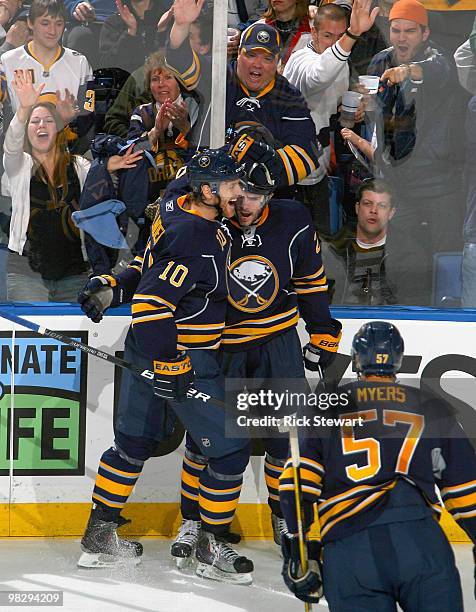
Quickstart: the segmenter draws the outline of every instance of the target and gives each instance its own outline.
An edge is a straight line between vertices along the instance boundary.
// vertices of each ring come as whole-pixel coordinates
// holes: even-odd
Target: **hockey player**
[[[333,361],[337,351],[341,334],[341,324],[332,318],[328,307],[326,278],[320,255],[320,248],[310,215],[304,205],[294,201],[271,199],[276,184],[264,164],[248,164],[247,177],[244,181],[243,197],[235,203],[235,217],[225,222],[232,237],[231,257],[228,272],[228,305],[225,328],[222,339],[222,371],[226,378],[251,379],[305,379],[301,346],[296,328],[300,316],[304,319],[310,339],[304,350],[304,363],[309,370],[316,370],[318,365],[325,368]],[[285,526],[279,502],[278,481],[288,454],[288,438],[284,436],[265,438],[265,478],[267,486],[275,541],[279,545]],[[182,473],[181,510],[184,517],[197,520],[197,495],[199,475],[207,460],[200,456],[200,450],[189,440]],[[178,546],[185,534],[178,533],[176,541]]]
[[[246,440],[226,438],[224,434],[224,410],[199,399],[187,400],[187,392],[195,376],[195,388],[208,396],[224,398],[224,383],[216,355],[225,323],[226,297],[225,269],[229,248],[226,232],[216,218],[219,210],[241,195],[240,179],[242,172],[229,155],[219,150],[206,150],[195,155],[187,167],[189,193],[178,197],[170,196],[162,203],[153,223],[150,238],[143,257],[137,257],[125,272],[117,277],[107,276],[93,277],[79,296],[84,312],[95,321],[99,321],[106,307],[132,300],[132,323],[125,342],[125,358],[142,368],[154,370],[154,389],[139,377],[129,372],[123,374],[113,447],[105,451],[101,457],[93,495],[93,509],[81,543],[83,552],[79,562],[80,567],[101,567],[129,560],[138,561],[142,553],[141,544],[118,539],[116,529],[123,521],[120,514],[142,470],[144,463],[167,433],[169,423],[167,407],[169,403],[208,462],[208,468],[200,474],[199,508],[202,514],[202,525],[196,553],[199,562],[196,573],[207,577],[245,583],[251,581],[252,562],[235,551],[222,539],[223,515],[231,522],[237,502],[234,493],[241,488],[242,474],[247,463]]]
[[[445,507],[475,543],[476,539],[476,454],[449,406],[439,399],[414,388],[399,384],[395,377],[402,364],[404,343],[396,327],[388,322],[377,321],[364,324],[353,338],[352,359],[360,380],[342,386],[340,396],[349,398],[331,415],[346,419],[363,418],[363,426],[337,425],[329,430],[301,431],[300,471],[302,495],[307,526],[313,521],[313,502],[317,505],[323,549],[323,579],[324,593],[331,611],[347,612],[396,610],[396,603],[406,612],[461,612],[463,608],[461,585],[452,550],[437,520],[442,510],[435,486],[439,487]],[[280,481],[281,504],[291,536],[283,539],[284,566],[283,577],[288,587],[300,599],[315,603],[322,584],[319,571],[320,545],[316,541],[308,543],[309,570],[302,576],[297,548],[297,526],[292,469],[288,461]]]

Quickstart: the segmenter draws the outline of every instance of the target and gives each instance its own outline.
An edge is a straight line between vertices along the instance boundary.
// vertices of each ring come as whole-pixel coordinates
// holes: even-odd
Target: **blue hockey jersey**
[[[307,330],[310,334],[322,332],[322,327],[332,326],[327,295],[327,282],[320,252],[320,247],[310,215],[304,205],[294,201],[273,199],[265,208],[257,225],[242,229],[235,220],[226,220],[232,239],[231,254],[227,277],[229,306],[227,310],[226,326],[222,341],[223,350],[237,351],[266,342],[273,336],[297,325],[300,316],[305,320]]]
[[[308,522],[312,521],[312,504],[317,503],[318,516],[323,543],[349,536],[379,520],[399,479],[403,479],[415,486],[420,493],[425,506],[438,517],[442,510],[435,488],[439,487],[446,509],[476,543],[476,454],[449,405],[437,398],[417,389],[375,377],[375,380],[353,382],[339,387],[340,397],[348,397],[341,407],[323,412],[316,416],[344,420],[339,424],[312,424],[300,431],[301,482],[306,514]],[[297,533],[297,527],[291,462],[289,459],[280,479],[280,500],[287,524],[292,533]],[[404,505],[400,508],[392,508],[397,520],[413,520],[416,507]],[[351,425],[350,420],[362,417],[362,425]]]
[[[218,348],[225,323],[226,295],[225,269],[230,246],[226,230],[219,222],[207,220],[195,212],[185,209],[190,194],[163,198],[152,226],[150,237],[143,255],[136,257],[116,280],[126,294],[125,302],[132,293],[132,321],[133,331],[140,347],[145,353],[162,357],[173,357],[181,350]]]

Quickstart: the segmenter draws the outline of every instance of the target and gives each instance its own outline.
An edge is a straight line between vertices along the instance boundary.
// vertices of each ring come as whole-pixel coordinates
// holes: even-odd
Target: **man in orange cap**
[[[391,47],[376,54],[369,65],[369,74],[380,76],[377,110],[375,114],[377,147],[375,159],[379,169],[396,194],[397,211],[392,226],[426,246],[428,256],[427,267],[430,275],[434,252],[460,250],[462,246],[461,229],[463,210],[461,171],[464,153],[462,149],[465,109],[453,57],[431,43],[427,9],[417,0],[397,0],[389,12]]]

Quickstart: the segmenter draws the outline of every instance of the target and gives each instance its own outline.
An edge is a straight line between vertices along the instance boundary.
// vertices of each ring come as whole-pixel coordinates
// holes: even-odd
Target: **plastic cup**
[[[228,43],[229,43],[239,35],[241,33],[236,28],[228,27],[227,32]]]
[[[343,95],[342,100],[342,107],[340,117],[340,123],[342,127],[353,128],[355,124],[355,115],[360,104],[361,96],[357,92],[349,91]]]
[[[364,94],[365,110],[370,111],[375,110],[376,104],[376,96],[378,89],[380,80],[379,76],[363,75],[359,77],[359,84],[367,89],[368,93]]]
[[[366,88],[369,94],[377,94],[380,80],[380,76],[363,75],[359,77],[359,84]]]

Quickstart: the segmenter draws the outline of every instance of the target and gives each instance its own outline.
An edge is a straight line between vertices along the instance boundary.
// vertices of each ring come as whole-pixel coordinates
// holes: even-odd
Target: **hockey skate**
[[[253,562],[248,558],[241,556],[222,539],[212,533],[205,531],[201,531],[199,537],[196,552],[197,564],[196,575],[213,580],[224,582],[247,585],[252,584],[252,578],[251,573],[254,569]]]
[[[199,520],[183,519],[177,535],[171,546],[171,554],[175,561],[176,565],[180,570],[186,567],[192,562],[198,541],[201,524]]]
[[[132,564],[136,565],[140,562],[143,551],[142,543],[121,539],[117,534],[117,528],[130,521],[128,521],[119,516],[119,522],[106,521],[99,518],[98,513],[93,510],[89,519],[86,530],[81,541],[81,545],[82,553],[77,565],[84,568],[95,568],[114,567],[128,564]]]
[[[272,524],[274,541],[281,552],[281,546],[282,536],[289,534],[288,529],[284,518],[279,517],[273,513],[271,515],[271,520]]]

